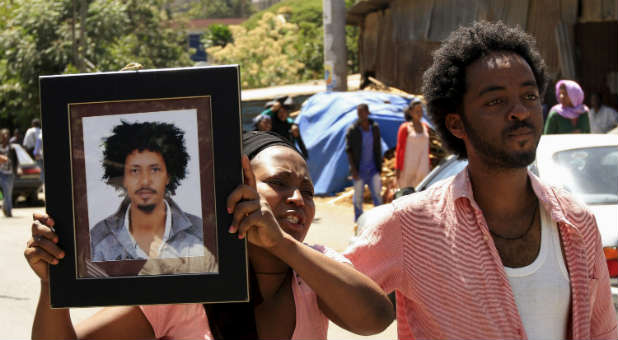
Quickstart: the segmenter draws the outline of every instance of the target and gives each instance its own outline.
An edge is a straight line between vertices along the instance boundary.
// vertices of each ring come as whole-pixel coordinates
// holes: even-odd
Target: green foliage
[[[189,15],[193,18],[219,18],[242,17],[246,17],[252,14],[254,11],[250,0],[200,0],[193,3],[189,11]]]
[[[249,30],[255,27],[264,13],[279,13],[282,9],[290,12],[286,19],[291,23],[298,25],[299,29],[299,37],[294,46],[298,52],[300,60],[306,67],[300,70],[300,80],[321,79],[324,73],[323,66],[324,56],[323,33],[323,15],[322,0],[286,0],[278,3],[265,10],[259,12],[255,14],[242,24]],[[357,73],[359,69],[358,58],[358,39],[359,31],[358,27],[346,26],[346,40],[348,59],[348,73]],[[349,8],[356,2],[353,0],[346,0],[346,7]]]
[[[32,118],[39,115],[38,76],[44,75],[80,72],[74,63],[73,16],[73,0],[0,0],[0,76],[0,124],[5,126],[26,128]],[[84,28],[86,32],[85,48],[79,52],[86,65],[86,71],[116,71],[130,62],[139,62],[146,68],[170,67],[192,65],[186,47],[186,36],[182,30],[171,28],[165,7],[168,0],[78,0],[88,5]],[[74,31],[79,42],[80,24],[78,15]]]
[[[299,30],[297,25],[285,21],[271,13],[265,13],[262,18],[253,29],[249,30],[242,26],[230,26],[234,41],[223,47],[219,46],[208,48],[207,52],[214,63],[221,64],[239,64],[241,69],[241,87],[246,88],[263,87],[296,82],[300,79],[301,70],[306,66],[299,59],[299,54],[295,47],[297,41],[299,37]]]
[[[207,30],[204,34],[204,39],[203,37],[202,42],[206,48],[217,46],[225,47],[229,43],[233,42],[233,38],[231,30],[225,25],[218,24],[214,24],[209,26]]]

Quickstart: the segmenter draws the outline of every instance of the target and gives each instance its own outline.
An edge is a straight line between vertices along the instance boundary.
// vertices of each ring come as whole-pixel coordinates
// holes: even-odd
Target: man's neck
[[[164,201],[162,202],[154,208],[151,212],[145,212],[136,205],[131,203],[130,212],[130,225],[129,229],[132,234],[147,232],[162,236],[165,229],[166,210]]]
[[[360,127],[364,130],[366,131],[369,130],[370,126],[369,120],[364,120],[366,121],[360,121]]]
[[[598,106],[591,106],[592,109],[596,112],[598,112],[601,108],[602,106],[600,105]]]
[[[508,216],[517,214],[529,207],[535,196],[531,186],[526,168],[507,169],[492,167],[480,161],[471,159],[468,167],[474,198],[486,217],[491,216]]]

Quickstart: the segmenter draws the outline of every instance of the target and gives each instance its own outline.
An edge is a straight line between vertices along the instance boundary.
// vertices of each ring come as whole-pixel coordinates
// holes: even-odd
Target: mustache
[[[156,190],[148,187],[142,187],[144,188],[140,188],[134,192],[137,194],[144,193],[156,194],[157,192]]]
[[[507,135],[519,129],[524,128],[528,128],[532,130],[532,131],[536,131],[536,129],[534,125],[528,121],[526,120],[521,120],[515,122],[508,127],[503,131],[504,135]]]

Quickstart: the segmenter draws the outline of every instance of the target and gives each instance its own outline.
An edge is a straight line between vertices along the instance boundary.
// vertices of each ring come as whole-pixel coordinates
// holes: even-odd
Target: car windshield
[[[557,152],[552,157],[554,162],[559,166],[562,185],[568,190],[579,197],[587,204],[611,204],[618,203],[618,149],[614,146],[606,146],[604,147],[594,147],[574,149]]]
[[[16,152],[18,163],[23,166],[23,165],[27,165],[34,164],[34,161],[27,152],[24,148],[19,145],[15,144],[13,144],[14,149]]]

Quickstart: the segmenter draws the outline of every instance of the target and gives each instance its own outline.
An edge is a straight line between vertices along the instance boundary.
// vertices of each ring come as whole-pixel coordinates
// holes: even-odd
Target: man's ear
[[[453,113],[448,113],[445,118],[445,125],[449,132],[459,139],[463,139],[466,134],[463,124],[462,118],[459,114]]]

